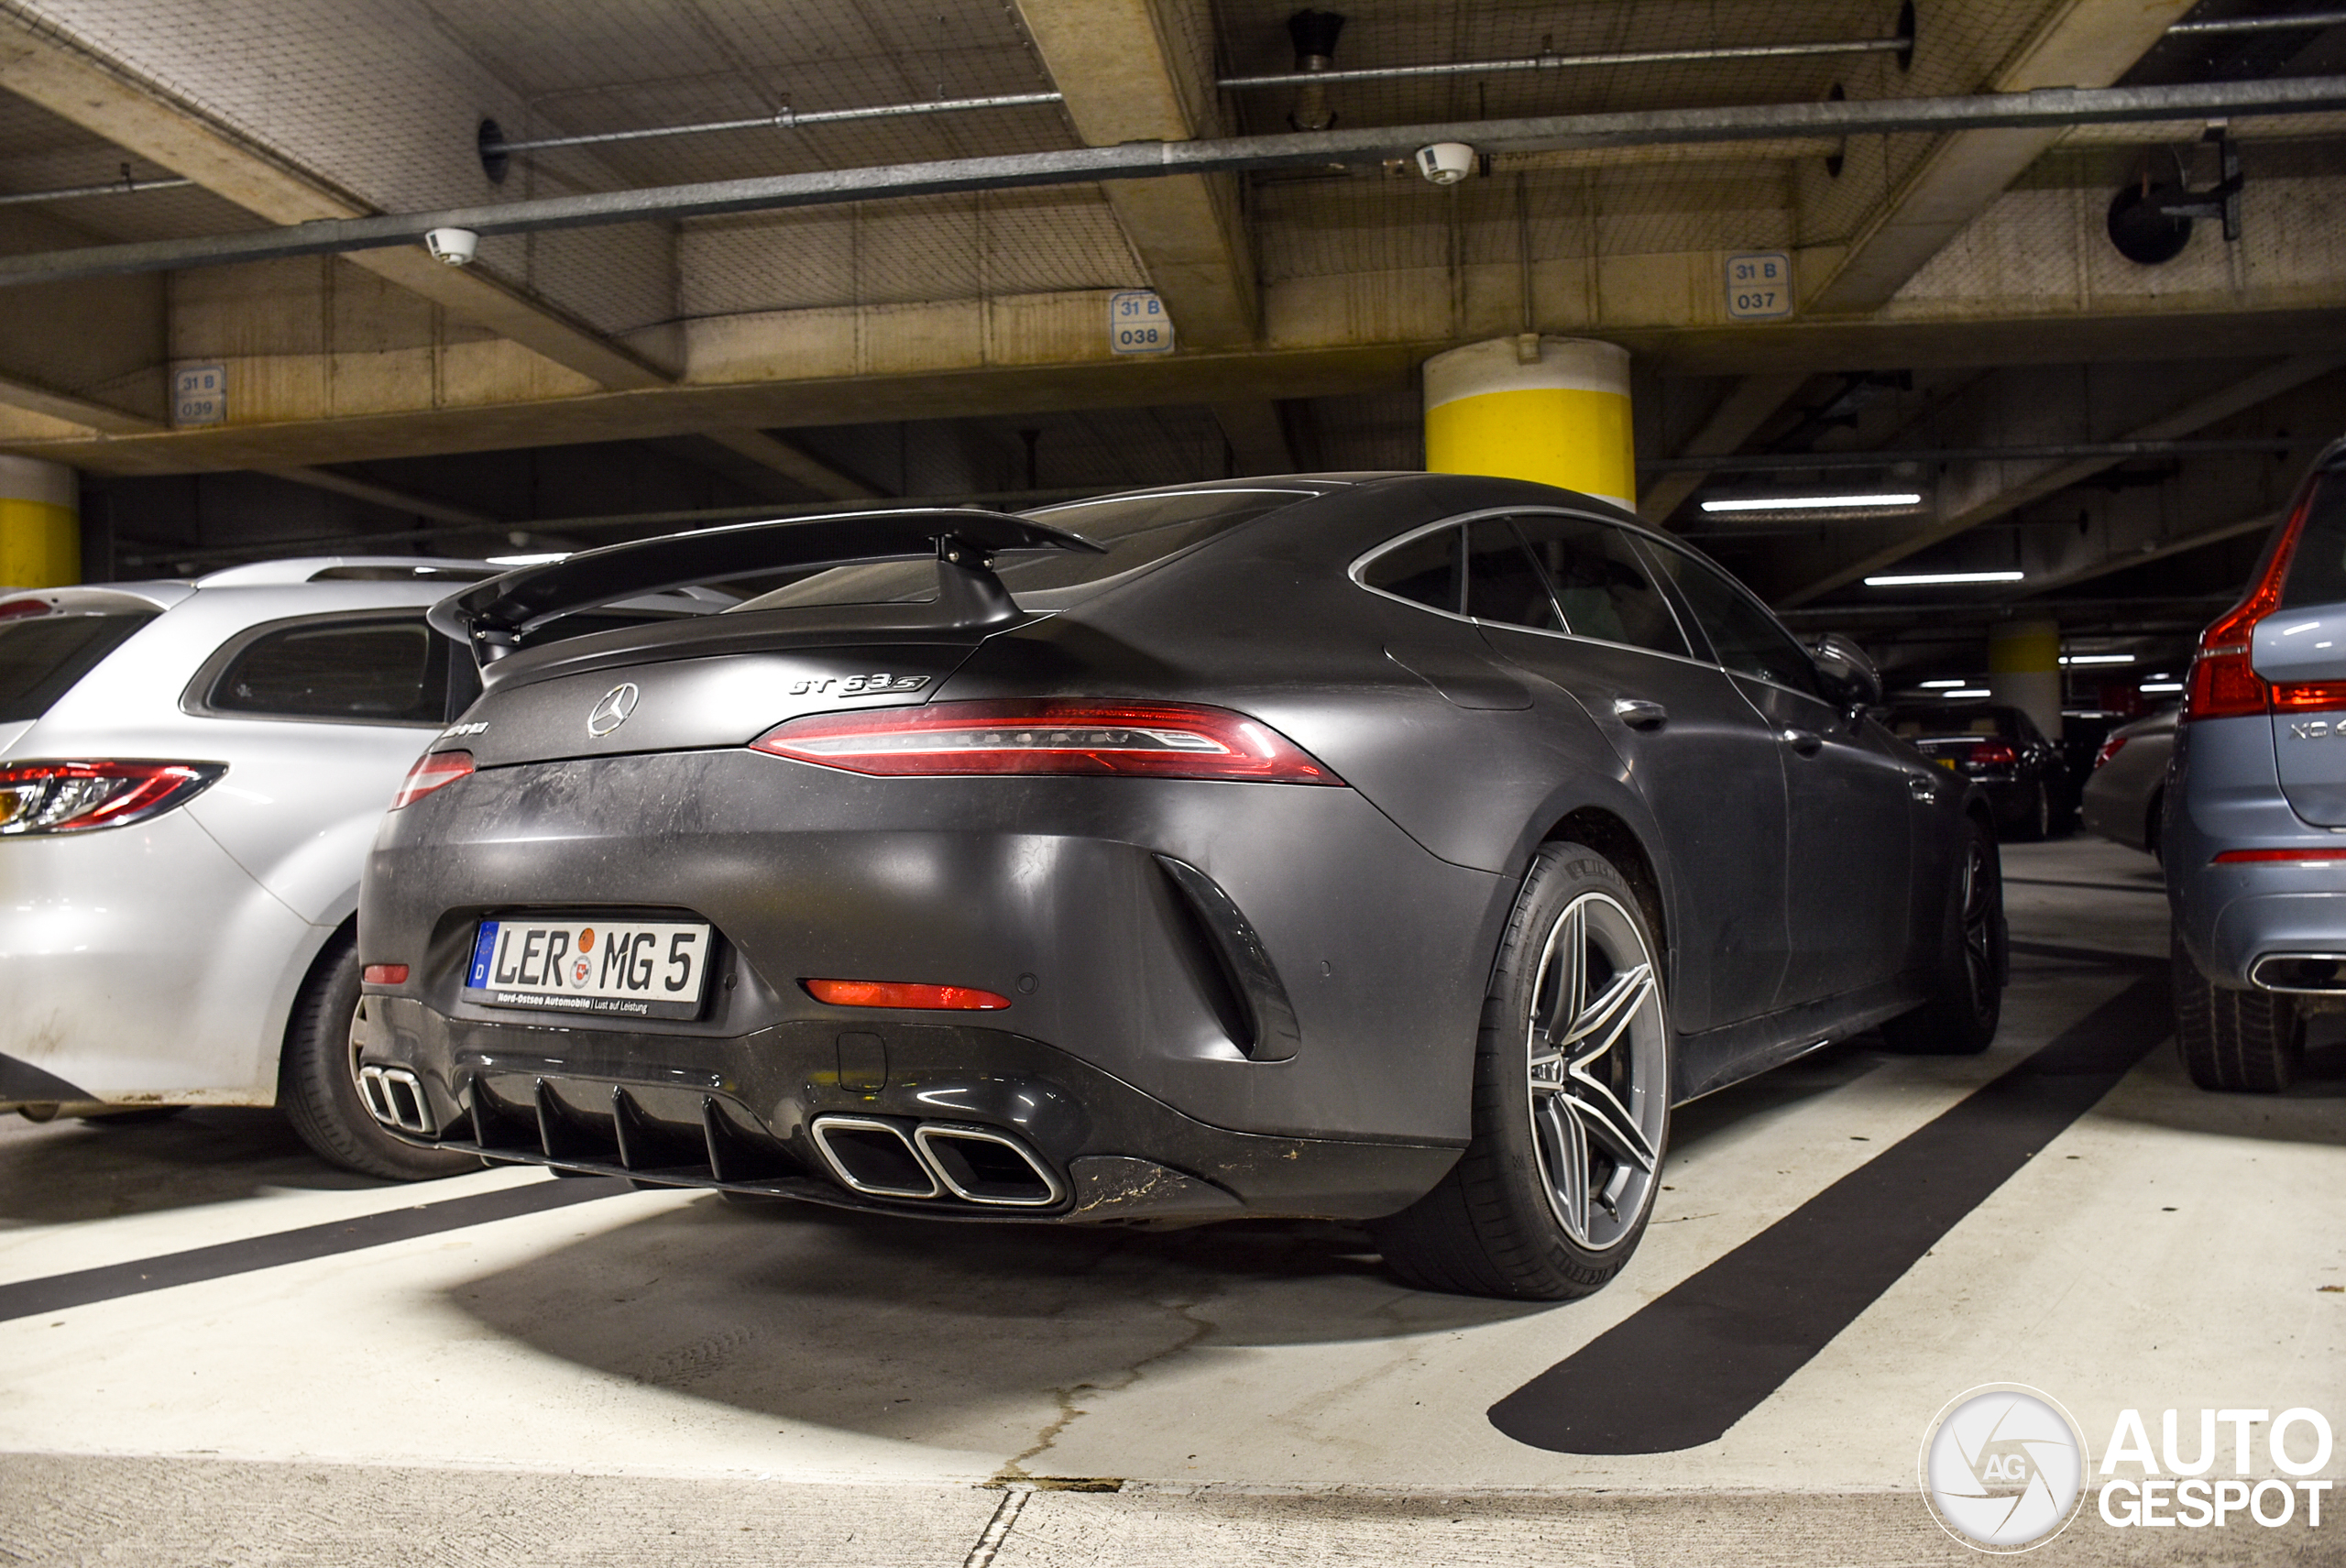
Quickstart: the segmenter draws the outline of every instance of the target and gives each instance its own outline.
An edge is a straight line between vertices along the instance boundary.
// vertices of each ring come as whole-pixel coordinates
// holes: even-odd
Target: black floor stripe
[[[628,1182],[614,1178],[546,1180],[119,1264],[0,1285],[0,1321],[28,1317],[125,1297],[377,1246],[630,1191]]]
[[[2164,981],[2141,978],[2021,1063],[1491,1408],[1488,1418],[1502,1433],[1533,1447],[1572,1454],[1639,1454],[1682,1451],[1715,1441],[1774,1392],[2045,1146],[2099,1100],[2172,1027]]]
[[[2017,875],[2007,872],[2001,879],[2003,883],[2148,894],[2165,898],[2167,891],[2164,885],[2151,885]]]
[[[2167,972],[2173,960],[2165,958],[2018,939],[2009,942],[2010,950],[2015,955],[2049,959],[2116,969],[2127,969],[2148,974]]]

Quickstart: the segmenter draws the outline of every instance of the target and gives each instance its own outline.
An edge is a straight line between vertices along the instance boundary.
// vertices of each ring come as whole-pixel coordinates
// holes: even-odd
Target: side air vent
[[[854,1190],[875,1196],[915,1199],[941,1197],[944,1190],[903,1131],[891,1123],[860,1117],[828,1116],[817,1118],[810,1128],[817,1148],[840,1181]]]
[[[1177,905],[1186,916],[1190,938],[1211,962],[1211,972],[1199,977],[1227,1033],[1251,1060],[1279,1061],[1293,1058],[1300,1046],[1299,1029],[1290,1000],[1261,939],[1226,892],[1202,871],[1173,857],[1158,854],[1154,857],[1174,889]]]

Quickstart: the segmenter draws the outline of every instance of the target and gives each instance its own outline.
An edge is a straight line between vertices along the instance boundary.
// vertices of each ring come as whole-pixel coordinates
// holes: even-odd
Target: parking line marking
[[[1775,1392],[2023,1165],[2099,1101],[2173,1028],[2164,978],[2144,975],[2001,1076],[1491,1407],[1487,1417],[1500,1432],[1524,1444],[1565,1454],[1621,1455],[1678,1452],[1714,1442]]]
[[[546,1180],[126,1262],[0,1285],[0,1321],[8,1321],[394,1243],[611,1196],[634,1190],[619,1178]]]

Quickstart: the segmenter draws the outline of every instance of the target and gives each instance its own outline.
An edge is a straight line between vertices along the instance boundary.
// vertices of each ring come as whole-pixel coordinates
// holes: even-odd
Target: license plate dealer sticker
[[[621,919],[604,921],[510,919],[481,922],[462,992],[465,1000],[486,1005],[593,1014],[661,1018],[695,1018],[700,1014],[708,969],[709,927],[705,924]]]

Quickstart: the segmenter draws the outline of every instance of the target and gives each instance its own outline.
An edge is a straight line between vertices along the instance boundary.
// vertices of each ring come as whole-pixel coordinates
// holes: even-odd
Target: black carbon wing
[[[434,604],[428,616],[433,628],[470,647],[485,663],[509,650],[521,635],[559,617],[641,596],[769,572],[806,570],[881,560],[934,557],[940,563],[939,618],[953,624],[981,624],[1017,613],[991,569],[992,555],[1002,551],[1050,550],[1101,554],[1102,547],[1073,532],[1012,514],[975,509],[932,508],[851,513],[729,525],[617,544],[515,570],[469,587]]]

